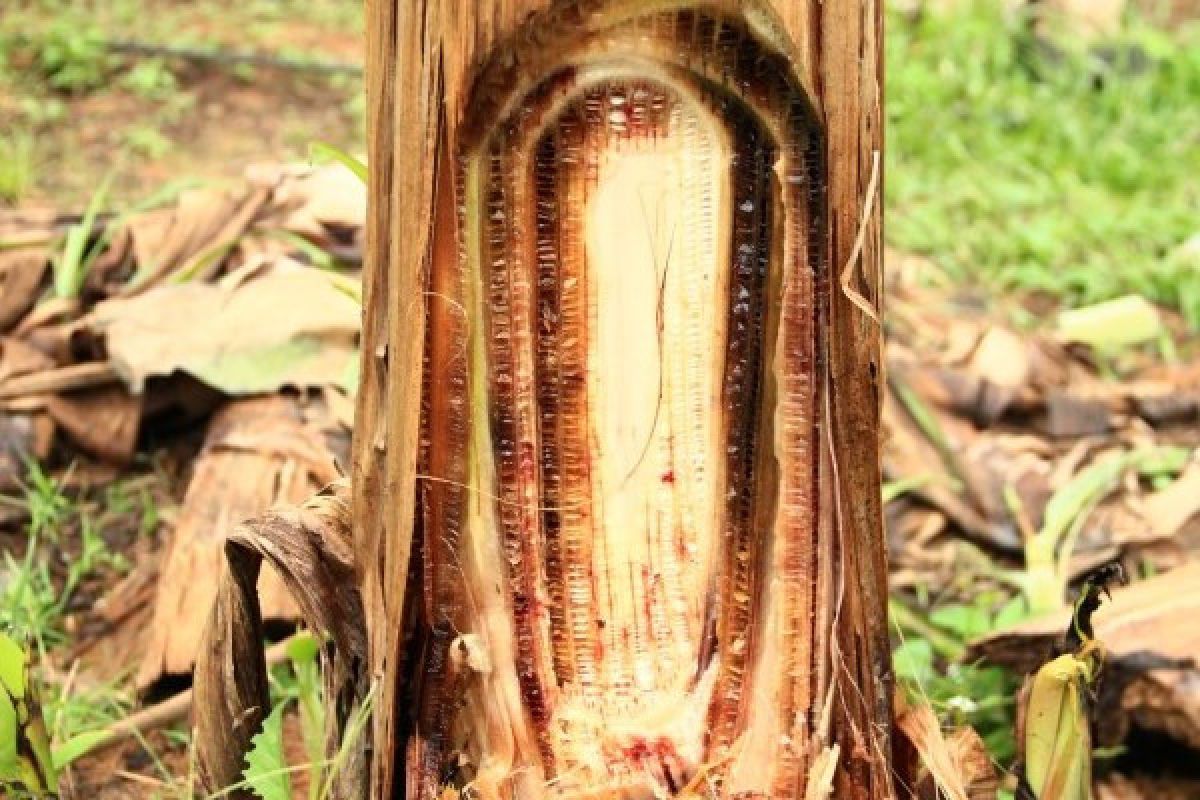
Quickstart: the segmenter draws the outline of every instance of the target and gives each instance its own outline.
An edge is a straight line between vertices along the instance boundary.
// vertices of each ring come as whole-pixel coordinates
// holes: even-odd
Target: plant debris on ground
[[[1017,18],[975,8],[949,16],[909,12],[889,18],[889,228],[884,469],[900,737],[922,755],[916,790],[952,787],[973,799],[1016,789],[1018,686],[1055,654],[1081,578],[1117,561],[1132,579],[1096,617],[1095,635],[1108,649],[1093,710],[1101,798],[1200,796],[1200,689],[1194,603],[1200,536],[1200,216],[1196,173],[1200,167],[1200,50],[1194,33],[1131,25],[1104,51],[1042,47]],[[0,84],[23,92],[0,100],[0,120],[19,120],[0,134],[0,202],[40,198],[0,212],[0,626],[30,654],[50,742],[80,744],[63,771],[66,788],[98,797],[192,797],[196,787],[187,721],[195,644],[216,591],[224,540],[240,522],[278,503],[297,504],[344,472],[352,426],[365,198],[361,181],[341,165],[214,168],[222,182],[168,183],[150,144],[110,180],[109,160],[55,208],[45,206],[48,163],[38,139],[65,114],[143,94],[167,99],[217,78],[219,95],[246,75],[113,52],[104,14],[74,32],[39,15],[47,5],[28,1],[12,19],[41,20],[19,36],[0,23]],[[243,774],[260,796],[318,796],[325,781],[314,660],[291,634],[301,616],[269,569],[260,583],[267,636],[287,641],[268,652],[275,709]],[[226,27],[201,45],[236,46]],[[277,127],[259,154],[279,158]],[[145,199],[133,199],[129,175],[142,183]]]

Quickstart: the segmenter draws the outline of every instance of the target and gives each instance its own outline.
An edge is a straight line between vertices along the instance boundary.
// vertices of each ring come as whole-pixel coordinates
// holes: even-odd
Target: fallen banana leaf
[[[994,421],[1000,417],[1020,391],[1027,386],[1033,371],[1030,356],[1030,347],[1024,339],[1009,329],[998,326],[991,326],[982,335],[967,366],[968,372],[978,377],[983,383],[978,392],[978,407],[976,416],[987,421]]]
[[[238,523],[276,506],[299,503],[338,476],[333,457],[318,426],[306,423],[296,401],[280,395],[234,401],[218,412],[210,424],[204,447],[197,459],[159,580],[153,619],[143,644],[142,661],[137,678],[138,686],[148,688],[165,675],[184,675],[192,670],[216,590],[216,579],[222,570],[224,536]],[[274,571],[267,569],[259,583],[260,611],[266,620],[295,620],[296,609]]]
[[[1044,429],[1048,436],[1058,438],[1074,438],[1104,434],[1111,430],[1110,410],[1103,399],[1083,396],[1071,391],[1054,389],[1047,392],[1045,400],[1046,409]]]
[[[270,215],[261,219],[256,226],[258,230],[273,233],[288,233],[299,236],[336,261],[361,264],[363,221],[366,216],[366,186],[358,177],[340,163],[315,167],[255,167],[247,170],[247,178],[252,184],[273,187]]]
[[[141,392],[147,378],[181,370],[228,394],[269,393],[285,386],[305,387],[341,384],[356,364],[360,310],[355,303],[336,289],[322,270],[297,266],[278,265],[265,273],[239,282],[173,284],[150,290],[136,297],[111,299],[97,306],[89,322],[95,332],[104,335],[111,364],[134,391]]]
[[[15,383],[22,383],[22,379],[54,369],[56,365],[54,360],[38,349],[22,339],[15,337],[0,337],[0,392],[8,390]]]
[[[105,462],[118,465],[127,465],[133,458],[144,399],[141,395],[132,395],[118,385],[97,387],[77,392],[51,394],[46,401],[47,412],[61,430],[81,451]]]
[[[366,638],[362,605],[353,571],[349,483],[339,480],[300,507],[275,509],[238,527],[228,539],[225,550],[228,569],[222,572],[206,638],[199,654],[195,676],[195,743],[201,781],[211,791],[229,789],[230,798],[252,798],[246,787],[234,788],[241,781],[247,752],[270,707],[263,643],[263,633],[256,584],[264,559],[278,572],[300,609],[305,623],[318,638],[329,641],[322,654],[325,695],[328,700],[326,755],[341,761],[329,797],[346,800],[366,797],[368,741],[352,729],[364,723],[354,709],[362,707],[370,695],[369,678],[365,670]]]
[[[248,229],[270,199],[270,188],[260,188],[238,193],[228,193],[217,189],[203,188],[182,192],[175,208],[147,213],[129,223],[138,272],[128,290],[132,294],[140,293],[160,284],[170,275],[195,271],[197,263],[205,254],[232,247]]]
[[[927,475],[928,479],[919,485],[909,487],[909,491],[949,517],[966,536],[991,548],[1017,552],[1022,545],[1014,526],[989,519],[962,494],[963,484],[946,466],[941,452],[925,434],[893,394],[884,397],[883,418],[888,434],[883,444],[885,477],[890,481],[901,481],[915,475]]]
[[[75,390],[106,385],[112,383],[118,375],[110,364],[97,362],[91,362],[50,369],[14,378],[0,385],[0,398],[4,400],[54,392]]]

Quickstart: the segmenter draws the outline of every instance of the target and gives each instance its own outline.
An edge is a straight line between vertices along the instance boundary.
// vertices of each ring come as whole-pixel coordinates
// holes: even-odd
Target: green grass
[[[97,742],[105,739],[104,729],[131,712],[134,694],[122,679],[101,683],[77,676],[74,664],[62,671],[44,669],[50,662],[49,652],[70,642],[67,619],[77,609],[80,592],[94,588],[95,581],[126,570],[129,566],[123,556],[112,549],[101,532],[114,525],[134,525],[139,535],[151,534],[158,523],[158,509],[145,477],[123,479],[87,496],[68,496],[61,483],[33,462],[28,466],[19,495],[0,495],[0,503],[22,509],[28,517],[23,553],[19,558],[7,551],[0,560],[0,631],[27,646],[55,756],[69,762],[87,753]],[[153,763],[171,797],[195,797],[189,785],[171,775],[144,737],[134,735]]]
[[[195,44],[209,41],[214,34],[226,34],[236,41],[244,43],[277,37],[297,21],[311,22],[332,30],[353,33],[361,31],[363,23],[363,5],[355,0],[199,0],[187,3],[161,0],[4,0],[8,18],[0,26],[43,42],[50,31],[59,30],[58,38],[67,38],[73,50],[88,50],[83,45],[85,39],[106,37]],[[201,28],[189,30],[185,23],[205,20],[209,23]]]
[[[0,134],[0,202],[15,203],[22,199],[34,182],[36,173],[34,137],[26,130],[14,130],[8,133]]]
[[[1021,22],[979,5],[951,16],[889,17],[887,44],[888,236],[894,247],[931,256],[954,278],[996,289],[1046,290],[1069,304],[1088,303],[1131,292],[1182,310],[1193,326],[1200,325],[1200,268],[1172,254],[1200,228],[1200,35],[1194,30],[1169,36],[1133,25],[1118,45],[1138,45],[1150,59],[1141,72],[1101,67],[1081,53],[1052,60],[1037,54]]]
[[[890,616],[898,644],[893,653],[893,666],[900,686],[913,702],[928,702],[949,726],[970,725],[979,733],[994,761],[1002,767],[1009,767],[1017,753],[1015,737],[1015,696],[1020,680],[1006,668],[963,661],[963,655],[969,643],[982,635],[1020,619],[1024,612],[1005,591],[987,590],[975,594],[968,603],[944,603],[928,605],[920,609],[911,607],[908,599],[897,596],[891,599]]]
[[[37,203],[75,209],[82,207],[114,153],[129,156],[132,167],[114,184],[111,199],[128,199],[171,172],[231,174],[243,160],[297,159],[316,130],[329,131],[331,111],[344,117],[334,124],[339,142],[362,140],[365,111],[360,76],[291,70],[279,74],[235,61],[190,60],[184,56],[139,54],[122,49],[121,42],[213,52],[251,52],[300,60],[335,61],[353,58],[352,47],[363,27],[362,4],[353,0],[198,0],[192,3],[161,0],[0,0],[0,183],[0,204]],[[275,110],[262,116],[261,135],[252,128],[253,103],[276,103]],[[231,108],[231,125],[221,125],[221,107]],[[222,93],[232,77],[244,84]],[[336,52],[323,52],[327,37]]]
[[[1200,231],[1200,29],[1154,33],[1132,19],[1120,40],[1102,45],[1123,54],[1135,48],[1146,57],[1137,69],[1129,60],[1106,66],[1073,44],[1054,56],[1038,45],[1020,19],[1006,17],[991,4],[982,4],[948,15],[889,15],[887,33],[887,235],[893,247],[931,257],[955,280],[994,292],[1029,290],[1045,292],[1072,306],[1134,293],[1181,311],[1193,327],[1200,326],[1200,251],[1182,253],[1184,244]],[[962,661],[967,642],[1024,614],[1010,590],[960,594],[958,603],[893,603],[892,612],[899,640],[894,664],[899,683],[915,699],[929,701],[947,723],[974,725],[1001,767],[1009,765],[1016,753],[1014,694],[1018,681],[1008,670]]]
[[[0,631],[35,642],[40,654],[66,641],[65,621],[75,595],[85,581],[104,571],[123,570],[128,566],[121,555],[112,551],[101,534],[100,524],[107,516],[95,517],[78,503],[64,494],[60,485],[34,464],[30,464],[22,493],[20,497],[0,496],[3,503],[24,508],[29,517],[24,555],[19,559],[6,551],[0,563]],[[52,559],[59,558],[65,550],[73,555],[56,574]]]
[[[36,65],[50,86],[58,90],[69,92],[82,92],[98,89],[108,81],[116,62],[105,46],[103,33],[88,16],[64,16],[54,15],[39,39],[35,40]]]

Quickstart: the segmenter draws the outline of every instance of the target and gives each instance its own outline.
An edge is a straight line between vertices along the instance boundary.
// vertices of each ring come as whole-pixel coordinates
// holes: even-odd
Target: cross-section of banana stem
[[[356,534],[372,669],[384,677],[375,731],[373,796],[515,798],[888,796],[890,700],[878,467],[879,333],[878,7],[870,0],[486,0],[470,3],[381,1],[373,5],[371,209],[363,379],[356,425]]]
[[[605,53],[532,53],[519,74],[480,98],[479,126],[467,125],[446,220],[458,230],[456,264],[440,262],[431,277],[419,474],[424,536],[420,549],[425,615],[407,781],[420,797],[435,797],[446,784],[485,798],[572,796],[798,795],[823,745],[822,708],[833,680],[819,640],[829,636],[832,585],[816,566],[819,382],[816,375],[823,318],[822,193],[818,129],[803,96],[751,32],[721,15],[654,13],[604,31]],[[726,46],[707,53],[737,80],[739,94],[692,72],[683,53],[719,40]]]

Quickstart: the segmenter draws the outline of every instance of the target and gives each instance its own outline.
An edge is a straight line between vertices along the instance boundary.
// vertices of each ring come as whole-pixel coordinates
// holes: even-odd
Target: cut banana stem
[[[823,177],[816,123],[804,93],[791,82],[788,65],[742,24],[706,11],[662,11],[624,19],[561,52],[535,55],[537,63],[499,62],[484,75],[455,165],[454,202],[438,201],[438,216],[458,233],[454,265],[432,275],[421,447],[424,622],[409,782],[421,798],[439,797],[448,784],[486,798],[715,796],[800,797],[815,765],[828,771],[826,729],[833,583],[816,569],[833,544],[816,542],[820,342],[825,274],[822,234]]]

